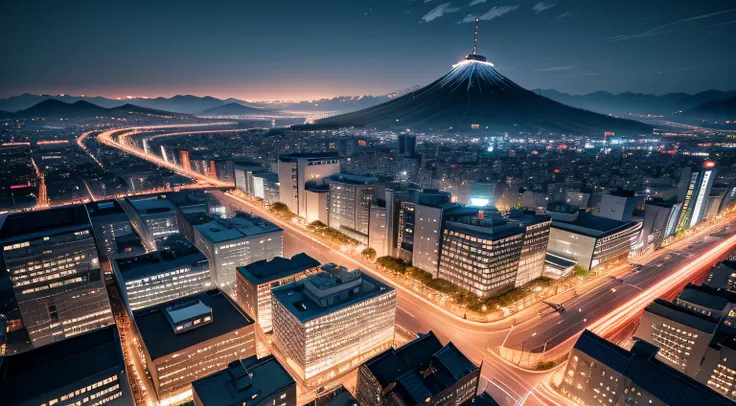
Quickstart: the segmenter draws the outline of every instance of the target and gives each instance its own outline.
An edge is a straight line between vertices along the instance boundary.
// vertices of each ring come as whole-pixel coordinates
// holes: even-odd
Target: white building
[[[278,164],[279,187],[280,193],[280,201],[288,206],[290,210],[301,217],[306,217],[306,209],[305,187],[308,182],[313,182],[318,185],[322,184],[325,178],[340,171],[340,161],[338,155],[334,153],[330,153],[306,154],[295,154],[280,156]]]

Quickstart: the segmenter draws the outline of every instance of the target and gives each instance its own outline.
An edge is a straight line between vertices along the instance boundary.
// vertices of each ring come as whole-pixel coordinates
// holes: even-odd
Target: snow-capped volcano
[[[620,119],[567,106],[524,89],[498,72],[493,65],[480,55],[470,54],[461,62],[454,65],[446,75],[426,86],[384,103],[358,111],[317,120],[313,124],[329,126],[362,126],[382,128],[453,128],[457,130],[470,129],[476,124],[480,127],[496,131],[524,131],[528,132],[545,131],[563,133],[598,133],[606,131],[629,133],[649,133],[653,128],[637,121]]]

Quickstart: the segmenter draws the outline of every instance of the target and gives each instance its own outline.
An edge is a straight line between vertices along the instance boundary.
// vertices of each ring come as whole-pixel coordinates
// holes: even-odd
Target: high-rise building
[[[657,299],[644,309],[641,320],[634,336],[657,346],[659,350],[656,355],[657,359],[677,370],[691,377],[695,378],[706,350],[718,326],[719,319],[661,299]]]
[[[286,358],[290,366],[301,380],[308,380],[319,376],[336,374],[355,367],[367,359],[391,347],[394,335],[396,300],[396,290],[356,270],[351,271],[333,264],[322,266],[324,272],[313,275],[301,281],[273,289],[272,309],[273,337],[274,345]]]
[[[586,330],[580,337],[570,353],[560,389],[562,393],[578,404],[645,405],[663,406],[722,405],[732,405],[732,402],[705,385],[659,361],[656,356],[659,349],[655,346],[644,341],[637,341],[631,350],[626,350]]]
[[[359,404],[367,406],[392,406],[425,404],[434,406],[459,405],[475,397],[480,379],[480,368],[474,364],[451,343],[443,346],[437,337],[431,331],[396,349],[392,348],[369,360],[359,368],[356,395]]]
[[[191,170],[192,169],[191,164],[189,153],[188,151],[182,150],[180,152],[179,150],[180,158],[180,164],[183,168],[187,170]]]
[[[235,301],[255,320],[262,331],[268,334],[272,329],[272,313],[271,292],[273,288],[305,278],[312,271],[316,271],[320,265],[318,261],[301,252],[290,259],[276,257],[269,261],[265,260],[257,261],[245,266],[238,267],[236,277],[236,288]]]
[[[642,250],[651,247],[658,248],[662,243],[674,235],[681,207],[681,203],[669,202],[658,200],[651,200],[646,202],[644,219],[642,225],[642,230],[640,238],[634,249]]]
[[[387,202],[383,199],[377,199],[370,207],[369,232],[368,234],[369,238],[368,246],[376,251],[377,257],[380,257],[390,255],[388,248],[388,235],[389,229],[387,221]]]
[[[398,139],[398,149],[400,155],[416,155],[416,136],[412,134],[399,134]]]
[[[234,179],[236,187],[248,195],[255,195],[254,184],[254,175],[266,172],[265,168],[260,163],[244,160],[240,160],[234,163]]]
[[[374,189],[377,179],[373,177],[343,174],[336,174],[324,179],[329,186],[329,226],[364,244],[368,244],[370,210],[370,206],[374,196]]]
[[[701,168],[693,168],[690,172],[689,180],[683,196],[682,213],[679,220],[677,230],[680,231],[693,227],[700,223],[704,217],[712,187],[716,177],[715,163],[712,161],[705,161]],[[681,184],[687,179],[684,177]],[[688,173],[684,171],[684,176]]]
[[[437,277],[448,281],[481,297],[488,297],[497,295],[514,288],[516,283],[519,261],[524,243],[524,227],[509,222],[498,214],[494,216],[462,217],[446,221],[442,234],[442,250]]]
[[[218,288],[229,295],[233,294],[235,281],[236,267],[246,265],[256,261],[267,260],[283,255],[283,233],[281,228],[261,218],[243,213],[239,213],[230,219],[215,219],[206,223],[194,226],[195,243],[205,254],[209,260],[211,271]]]
[[[116,325],[112,325],[97,330],[23,353],[6,357],[0,362],[0,402],[4,405],[27,406],[50,405],[83,405],[96,406],[100,405],[125,406],[134,404],[127,378],[120,339]]]
[[[240,406],[244,405],[253,406],[297,406],[296,383],[280,363],[271,355],[270,355],[260,359],[255,356],[233,361],[225,369],[192,382],[194,406]]]
[[[146,367],[153,381],[154,389],[159,401],[185,392],[190,389],[193,381],[227,368],[230,362],[255,355],[255,334],[254,323],[232,302],[219,289],[206,292],[133,312],[133,324],[142,344]]]
[[[304,217],[308,224],[317,221],[318,221],[325,225],[329,225],[329,202],[330,186],[327,184],[317,184],[314,182],[309,182],[305,187],[304,199],[306,211]]]
[[[98,202],[90,203],[86,205],[91,221],[97,243],[101,250],[107,255],[108,259],[113,259],[117,254],[116,238],[128,235],[133,234],[132,225],[126,213],[116,200]]]
[[[617,260],[625,260],[631,252],[634,244],[638,241],[641,227],[641,223],[635,222],[623,222],[576,211],[568,216],[563,220],[557,220],[554,214],[549,213],[553,220],[551,224],[548,249],[550,253],[575,260],[582,267],[587,270],[608,264]]]
[[[280,201],[280,191],[278,174],[271,172],[261,172],[252,174],[253,184],[253,196],[260,199],[264,200],[265,202],[272,203]]]
[[[157,251],[130,258],[120,258],[114,261],[114,269],[117,281],[124,301],[129,309],[133,311],[149,307],[206,291],[214,288],[207,258],[202,252],[181,236],[173,236],[164,238]]]
[[[160,196],[151,196],[143,198],[128,199],[138,215],[131,218],[132,222],[141,221],[143,226],[145,226],[154,239],[158,239],[180,233],[177,216],[177,207],[170,201]]]
[[[278,168],[280,195],[280,201],[288,206],[290,210],[301,217],[306,217],[306,210],[305,187],[308,182],[312,181],[318,185],[323,183],[324,179],[336,173],[340,173],[340,160],[337,153],[320,153],[314,154],[300,153],[298,154],[283,155],[279,157]]]
[[[516,277],[515,286],[519,287],[541,277],[545,269],[545,262],[550,231],[551,219],[549,216],[542,216],[513,210],[510,214],[510,219],[515,222],[519,222],[524,227],[524,239]]]
[[[19,349],[30,347],[35,348],[113,324],[114,322],[98,255],[98,251],[88,213],[84,206],[77,205],[41,211],[8,215],[0,226],[0,244],[4,261],[18,308],[18,312],[7,316],[10,320],[19,316],[28,334],[28,343],[19,344]],[[13,352],[12,345],[8,345],[8,354]]]

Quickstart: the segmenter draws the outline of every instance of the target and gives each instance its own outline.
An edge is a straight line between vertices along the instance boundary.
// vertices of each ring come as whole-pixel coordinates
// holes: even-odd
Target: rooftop
[[[320,396],[305,406],[358,406],[358,402],[346,388],[342,385],[333,391],[327,394]]]
[[[100,373],[112,371],[116,373],[124,369],[124,363],[121,346],[116,325],[103,328],[16,355],[6,357],[0,360],[0,396],[4,404],[18,404],[43,393],[51,392]]]
[[[127,219],[127,217],[121,205],[115,200],[110,200],[106,201],[102,201],[94,202],[86,204],[87,209],[91,218],[93,218],[111,215],[125,215]]]
[[[597,238],[600,238],[639,226],[639,223],[631,221],[625,222],[615,220],[599,216],[595,216],[590,213],[580,213],[574,221],[568,222],[557,220],[553,220],[551,226],[554,228],[562,229],[578,233]]]
[[[722,396],[705,385],[666,365],[654,357],[658,349],[650,344],[643,341],[637,341],[630,352],[611,343],[589,331],[585,330],[576,343],[574,348],[588,355],[614,370],[629,378],[637,386],[656,397],[666,404],[672,406],[713,405],[733,405],[732,401]]]
[[[259,217],[240,212],[236,216],[228,219],[215,219],[206,223],[194,226],[205,238],[214,243],[233,240],[274,232],[283,230],[275,225]]]
[[[304,253],[294,255],[291,259],[280,257],[276,257],[269,261],[265,260],[257,261],[245,266],[237,267],[238,272],[246,278],[247,280],[256,285],[265,283],[301,273],[311,268],[317,267],[321,264],[316,260]]]
[[[278,393],[296,384],[294,380],[277,360],[270,355],[260,359],[254,356],[230,363],[226,369],[195,381],[192,384],[194,391],[203,404],[207,406],[245,404],[256,396],[265,398]]]
[[[134,321],[141,335],[144,344],[153,360],[199,344],[205,341],[224,335],[254,323],[243,313],[219,290],[215,289],[206,292],[133,312]],[[190,302],[197,300],[212,309],[213,319],[212,323],[178,334],[173,331],[165,314],[166,308],[179,303]]]
[[[553,265],[560,268],[567,268],[575,266],[577,263],[576,261],[559,256],[553,254],[547,253],[545,257],[545,262]]]
[[[148,198],[136,199],[129,199],[131,204],[141,215],[152,214],[165,213],[173,211],[176,211],[176,206],[169,200],[158,197],[153,198],[149,197]]]
[[[338,173],[332,175],[325,179],[326,182],[335,183],[339,183],[351,185],[372,185],[378,181],[376,177],[356,175],[350,174]]]
[[[45,233],[57,233],[75,231],[90,227],[90,220],[86,208],[82,205],[72,205],[44,210],[20,213],[10,214],[4,217],[0,217],[0,243],[4,243],[8,242],[40,237]]]
[[[282,162],[295,162],[299,160],[308,160],[331,159],[338,159],[339,157],[338,152],[319,152],[315,153],[295,153],[280,155],[278,159]]]
[[[133,257],[116,259],[115,261],[124,281],[135,280],[150,276],[155,275],[187,265],[207,261],[206,256],[196,247],[187,240],[179,236],[174,236],[163,239],[158,251],[148,253]]]
[[[677,299],[710,309],[719,310],[724,310],[729,303],[736,303],[736,292],[732,292],[725,289],[712,287],[707,285],[697,285],[689,283],[680,294]]]
[[[682,306],[657,298],[650,305],[645,308],[645,312],[647,312],[698,330],[708,334],[713,334],[718,325],[719,319],[715,317],[710,317]]]
[[[359,270],[351,271],[340,269],[336,271],[323,268],[323,272],[309,277],[301,281],[272,289],[273,298],[278,301],[303,323],[364,300],[392,291],[392,288],[365,274],[361,274]]]
[[[385,391],[392,384],[396,384],[391,390],[401,398],[406,405],[417,405],[425,402],[425,399],[434,397],[469,374],[478,371],[478,367],[469,360],[451,343],[443,346],[435,335],[431,331],[397,349],[390,349],[366,362],[365,366],[369,369]]]
[[[713,269],[711,271],[707,281],[707,284],[713,287],[718,288],[727,288],[729,284],[729,279],[734,278],[736,281],[736,261],[724,261],[719,264]]]
[[[510,223],[501,217],[477,219],[479,218],[463,218],[455,219],[446,223],[446,229],[452,231],[460,232],[477,238],[481,238],[487,240],[496,240],[519,234],[523,234],[525,231],[524,227],[520,227],[517,223]]]

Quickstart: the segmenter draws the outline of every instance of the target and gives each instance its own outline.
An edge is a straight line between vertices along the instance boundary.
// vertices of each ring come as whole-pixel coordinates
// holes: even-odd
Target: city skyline
[[[8,83],[0,91],[0,97],[30,93],[53,94],[65,93],[112,97],[138,96],[151,97],[185,94],[254,100],[304,100],[340,96],[380,95],[411,86],[427,84],[472,50],[472,19],[480,18],[479,51],[496,64],[498,70],[526,88],[552,89],[573,94],[601,91],[662,94],[672,92],[693,93],[710,89],[730,90],[736,88],[736,79],[731,74],[736,58],[725,49],[736,27],[736,3],[719,1],[664,3],[557,1],[413,1],[352,4],[321,2],[307,6],[286,1],[254,7],[232,1],[213,5],[157,3],[124,7],[108,4],[88,3],[73,9],[59,4],[42,4],[46,13],[36,14],[33,2],[9,4],[1,29],[4,36],[15,39],[0,46],[3,53],[16,56],[17,60],[0,68]]]

